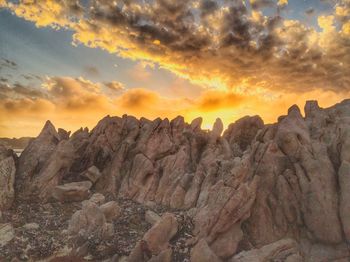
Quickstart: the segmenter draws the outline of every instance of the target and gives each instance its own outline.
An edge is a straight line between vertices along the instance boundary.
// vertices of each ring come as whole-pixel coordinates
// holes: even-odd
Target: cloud
[[[312,7],[309,8],[305,10],[305,14],[309,15],[310,16],[314,14],[315,12],[314,8],[310,8]]]
[[[266,7],[273,7],[275,6],[275,2],[271,0],[250,0],[251,7],[254,9],[260,9]]]
[[[8,84],[0,84],[0,98],[43,98],[47,97],[47,94],[42,90],[25,86],[19,83],[15,83],[12,87]]]
[[[280,96],[260,96],[245,94],[240,95],[231,91],[203,89],[198,90],[199,94],[193,98],[179,97],[172,98],[161,95],[157,92],[142,88],[125,89],[111,97],[105,89],[107,84],[89,81],[83,78],[60,77],[56,76],[44,79],[40,88],[14,85],[0,85],[0,136],[33,136],[37,134],[47,119],[51,120],[58,126],[71,130],[75,130],[83,126],[93,127],[98,120],[108,114],[121,116],[126,113],[138,117],[145,117],[152,120],[158,117],[173,119],[178,115],[183,115],[188,122],[201,115],[204,119],[204,126],[210,128],[215,119],[219,116],[226,125],[245,115],[254,115],[259,113],[266,122],[275,122],[278,115],[285,114],[288,107],[298,101],[300,107],[303,107],[304,100],[317,98],[322,106],[327,106],[339,101],[344,96],[330,91],[326,92],[315,91],[303,93],[291,93]],[[274,108],[273,113],[270,108]]]
[[[317,18],[323,31],[298,21],[282,18],[279,7],[288,5],[288,1],[252,0],[253,11],[249,10],[241,1],[179,1],[157,0],[153,2],[143,1],[125,1],[117,2],[96,0],[87,5],[72,6],[69,1],[56,2],[48,1],[41,1],[34,4],[8,4],[8,8],[12,10],[19,16],[34,22],[38,26],[66,27],[74,31],[73,42],[82,43],[90,47],[98,47],[123,57],[139,61],[147,61],[159,64],[159,66],[195,83],[212,88],[222,88],[235,91],[242,90],[246,92],[259,94],[263,89],[267,93],[271,91],[280,93],[287,92],[306,92],[318,89],[326,91],[344,92],[349,90],[350,47],[349,43],[350,27],[348,15],[349,0],[339,0],[332,13]],[[135,78],[145,81],[150,75],[140,67],[133,72]],[[277,10],[269,16],[264,15],[258,10],[267,6]],[[333,17],[334,27],[330,41],[329,29],[333,28],[329,17]]]
[[[99,69],[97,67],[93,66],[85,66],[83,69],[83,73],[88,77],[98,77],[100,74]]]
[[[144,110],[145,108],[149,108],[156,102],[161,98],[154,92],[145,89],[137,88],[136,88],[134,89],[129,90],[118,98],[117,103],[121,106],[126,109],[131,109],[136,111],[140,110]]]
[[[1,58],[0,61],[0,69],[2,68],[6,68],[14,70],[17,69],[18,66],[17,63],[11,60],[5,58]]]
[[[78,1],[42,1],[31,4],[22,1],[10,3],[4,1],[0,4],[13,11],[16,15],[34,23],[39,27],[49,26],[55,29],[64,28],[73,31],[73,43],[102,49],[121,57],[135,60],[137,64],[128,75],[142,86],[143,81],[150,81],[153,67],[169,70],[181,79],[188,80],[201,87],[186,98],[186,90],[171,91],[176,96],[167,97],[155,92],[141,88],[123,89],[119,82],[95,83],[82,78],[52,77],[45,79],[39,94],[26,94],[13,86],[6,86],[0,94],[1,112],[14,112],[13,116],[27,113],[19,108],[23,99],[23,108],[29,108],[28,113],[34,112],[32,108],[46,108],[39,117],[52,118],[65,125],[73,127],[81,123],[94,124],[97,118],[106,114],[122,114],[127,113],[152,118],[157,116],[170,117],[182,114],[189,120],[201,114],[210,124],[218,115],[227,123],[244,114],[261,114],[267,122],[272,121],[292,103],[298,102],[301,106],[305,99],[320,98],[320,105],[329,105],[349,96],[350,88],[350,0],[338,0],[331,11],[325,11],[320,14],[313,12],[319,25],[315,26],[307,22],[285,18],[284,13],[289,8],[287,0],[272,1],[266,0],[252,0],[252,9],[242,1],[181,0],[177,1],[164,0],[146,1],[99,1],[95,0],[82,4]],[[268,6],[268,15],[264,10]],[[111,96],[111,90],[117,91]],[[1,63],[9,64],[2,59]]]
[[[116,81],[112,81],[110,82],[105,82],[104,85],[105,86],[110,90],[114,92],[119,92],[125,89],[124,85],[120,82]]]
[[[284,6],[288,4],[288,0],[278,0],[278,5],[280,6]]]
[[[238,106],[242,103],[243,103],[245,99],[244,97],[234,93],[211,90],[204,93],[199,99],[197,107],[202,111],[206,112],[207,111],[215,111],[219,109],[228,108],[234,108]]]

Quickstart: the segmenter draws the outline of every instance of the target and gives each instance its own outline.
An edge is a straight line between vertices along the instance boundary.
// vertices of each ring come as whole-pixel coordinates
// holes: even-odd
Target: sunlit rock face
[[[131,199],[148,206],[163,206],[169,210],[184,210],[190,214],[194,222],[193,233],[199,246],[204,246],[216,260],[245,261],[260,254],[273,259],[292,257],[299,261],[321,256],[327,261],[349,257],[349,252],[346,246],[350,238],[350,100],[346,100],[327,109],[319,108],[316,101],[306,102],[304,118],[297,106],[291,106],[287,115],[280,117],[277,123],[267,125],[257,116],[243,118],[232,124],[223,132],[221,119],[217,120],[212,131],[205,131],[200,128],[201,118],[194,120],[191,124],[185,123],[183,118],[146,120],[125,115],[121,117],[104,117],[93,130],[81,129],[70,135],[62,130],[58,133],[51,123],[47,123],[39,136],[30,143],[19,158],[16,175],[17,195],[21,198],[45,202],[52,201],[52,190],[60,185],[87,180],[86,173],[93,168],[99,175],[90,190],[112,198],[121,197]],[[290,254],[282,253],[285,247],[292,250]],[[200,254],[194,250],[193,255],[199,259]]]

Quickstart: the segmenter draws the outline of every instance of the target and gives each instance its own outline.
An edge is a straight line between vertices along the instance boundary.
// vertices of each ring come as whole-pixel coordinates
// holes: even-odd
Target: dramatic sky
[[[245,115],[261,115],[266,123],[274,122],[279,115],[285,114],[290,105],[298,104],[302,109],[306,100],[318,100],[320,105],[325,107],[350,97],[350,0],[116,0],[67,1],[38,0],[8,1],[0,0],[0,136],[16,137],[37,135],[46,120],[50,119],[57,126],[73,131],[82,126],[93,127],[102,116],[129,114],[150,119],[167,117],[171,119],[182,114],[188,122],[199,115],[204,118],[203,128],[210,128],[216,117],[220,117],[226,125]]]

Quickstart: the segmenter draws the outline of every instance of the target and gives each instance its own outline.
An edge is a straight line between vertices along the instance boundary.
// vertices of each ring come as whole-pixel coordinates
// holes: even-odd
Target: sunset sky
[[[51,1],[0,1],[0,137],[36,136],[48,118],[56,125],[73,131],[83,126],[94,127],[98,121],[107,114],[120,116],[126,114],[153,119],[159,117],[171,119],[182,114],[188,122],[199,116],[203,117],[203,128],[210,128],[217,117],[221,118],[226,126],[243,116],[259,114],[267,124],[275,122],[278,116],[285,114],[289,106],[297,103],[302,109],[306,100],[318,100],[320,105],[325,107],[350,97],[350,0],[199,0],[189,1],[185,0]]]

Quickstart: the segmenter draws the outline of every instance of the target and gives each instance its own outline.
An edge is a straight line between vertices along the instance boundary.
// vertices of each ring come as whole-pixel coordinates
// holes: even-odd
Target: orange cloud
[[[148,81],[151,74],[144,68],[156,64],[161,68],[171,71],[179,77],[200,85],[203,88],[186,99],[186,90],[181,90],[180,95],[168,97],[162,96],[158,93],[140,88],[136,89],[124,89],[117,83],[94,83],[83,78],[51,77],[44,82],[41,95],[30,92],[31,96],[14,88],[0,92],[0,128],[4,130],[16,121],[23,123],[33,118],[33,125],[40,126],[45,118],[50,118],[59,125],[73,129],[83,125],[93,126],[98,118],[106,114],[120,115],[125,113],[154,118],[159,116],[172,118],[179,114],[184,115],[187,121],[198,116],[204,116],[204,125],[208,127],[218,116],[227,124],[246,114],[259,114],[268,122],[272,122],[292,104],[297,103],[302,107],[305,100],[318,98],[321,106],[327,106],[349,96],[350,88],[350,47],[349,0],[339,0],[333,11],[317,18],[321,31],[298,20],[289,20],[277,15],[266,16],[259,9],[267,5],[279,12],[284,8],[288,8],[287,0],[273,1],[250,1],[255,4],[252,11],[238,1],[224,1],[223,5],[207,5],[189,1],[123,1],[118,4],[114,1],[90,1],[89,6],[81,6],[75,1],[21,1],[17,4],[1,1],[0,6],[10,9],[18,16],[33,22],[39,27],[67,28],[73,31],[73,44],[81,43],[89,47],[103,49],[122,57],[135,60],[139,63],[129,75],[140,81]],[[111,97],[106,89],[119,91]],[[18,135],[25,130],[11,130]],[[34,112],[38,117],[34,119]]]
[[[201,95],[194,99],[165,97],[156,92],[141,88],[126,89],[115,97],[111,98],[108,94],[103,91],[103,84],[91,82],[81,78],[53,77],[45,80],[42,86],[41,92],[47,92],[47,97],[34,97],[30,94],[18,96],[0,98],[0,136],[36,136],[47,119],[52,120],[56,125],[69,130],[75,130],[83,126],[94,127],[98,120],[108,114],[121,116],[126,113],[138,117],[145,117],[151,119],[159,117],[172,119],[179,115],[183,115],[188,122],[199,116],[203,117],[203,128],[210,128],[217,117],[221,118],[226,126],[230,123],[245,115],[251,115],[260,114],[267,123],[275,122],[278,116],[286,113],[287,108],[298,101],[298,105],[302,108],[306,100],[317,98],[321,106],[329,106],[342,99],[342,94],[336,94],[330,91],[326,92],[313,91],[301,95],[297,93],[291,93],[278,97],[273,96],[239,95],[233,92],[216,90],[202,90]]]
[[[13,10],[17,15],[35,23],[39,26],[67,27],[74,31],[73,41],[94,48],[98,47],[120,56],[135,60],[155,63],[179,76],[208,87],[238,91],[243,90],[259,94],[263,91],[267,92],[308,92],[316,89],[346,92],[350,89],[349,35],[348,14],[348,0],[340,0],[329,15],[319,17],[319,24],[324,30],[320,32],[300,21],[288,20],[280,16],[263,16],[258,10],[266,5],[276,8],[277,13],[281,11],[281,6],[288,8],[286,0],[276,1],[253,0],[254,10],[250,12],[245,5],[234,1],[227,1],[219,5],[197,5],[190,1],[172,2],[157,1],[153,3],[134,1],[128,1],[118,4],[112,1],[91,1],[89,6],[84,7],[67,1],[57,2],[47,0],[28,4],[7,4],[7,8]],[[140,79],[145,79],[149,76],[144,72],[135,75]],[[200,13],[200,20],[196,21],[194,12]],[[339,27],[333,27],[333,23],[336,19]]]
[[[228,108],[235,108],[241,104],[245,99],[245,97],[231,92],[225,92],[213,90],[212,90],[205,92],[199,99],[198,104],[198,108],[202,111],[206,112],[207,111],[214,111],[219,109]]]

